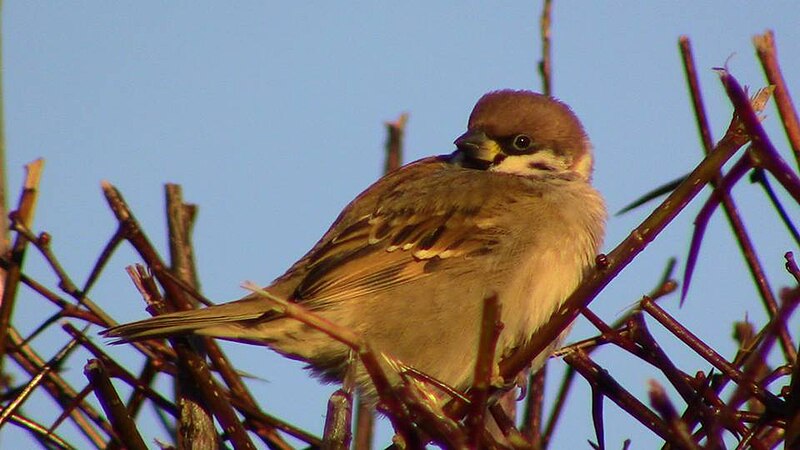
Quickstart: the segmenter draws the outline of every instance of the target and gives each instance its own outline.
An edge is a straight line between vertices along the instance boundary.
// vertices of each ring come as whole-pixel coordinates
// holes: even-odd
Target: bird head
[[[586,180],[590,179],[593,165],[591,145],[578,119],[566,105],[552,98],[528,91],[500,90],[485,94],[476,104],[470,116],[467,131],[455,140],[457,159],[465,166],[479,169],[523,175],[553,175],[574,174]]]

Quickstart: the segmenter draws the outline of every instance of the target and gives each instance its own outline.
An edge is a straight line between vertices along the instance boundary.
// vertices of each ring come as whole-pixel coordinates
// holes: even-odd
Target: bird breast
[[[498,291],[502,307],[501,316],[505,327],[500,339],[499,348],[508,350],[528,340],[550,317],[579,284],[585,272],[591,265],[602,243],[606,213],[602,198],[588,183],[576,180],[571,181],[551,180],[556,186],[547,186],[541,189],[541,197],[519,201],[515,206],[523,210],[522,214],[528,218],[527,222],[510,226],[511,232],[516,235],[515,246],[506,250],[518,255],[508,258],[519,263],[506,282]]]

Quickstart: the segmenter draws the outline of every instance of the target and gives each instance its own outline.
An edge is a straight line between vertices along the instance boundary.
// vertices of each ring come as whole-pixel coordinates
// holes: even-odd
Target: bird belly
[[[580,282],[585,266],[581,258],[566,249],[554,249],[549,251],[539,252],[529,259],[528,263],[499,294],[503,310],[501,316],[504,326],[500,339],[498,350],[507,352],[527,342],[539,328],[541,328],[574,290]],[[548,356],[537,357],[534,369],[542,365]],[[508,355],[500,353],[495,356],[499,359]]]

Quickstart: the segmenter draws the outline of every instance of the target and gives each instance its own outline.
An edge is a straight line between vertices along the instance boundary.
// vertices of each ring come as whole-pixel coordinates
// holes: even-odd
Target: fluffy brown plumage
[[[337,324],[358,332],[375,348],[457,389],[470,385],[476,358],[483,298],[498,294],[504,326],[498,344],[497,359],[529,338],[575,288],[600,247],[606,213],[601,196],[591,187],[592,153],[581,124],[568,107],[555,100],[532,92],[503,90],[490,93],[480,99],[470,117],[467,132],[456,140],[457,150],[450,155],[427,158],[404,166],[380,179],[350,203],[312,249],[266,289],[273,294],[294,301]],[[168,314],[108,329],[104,335],[127,341],[190,333],[265,345],[291,358],[307,361],[313,372],[328,380],[341,380],[347,367],[347,347],[295,320],[270,312],[270,302],[254,294],[238,301],[198,310]],[[375,392],[361,366],[356,378],[368,396]],[[540,355],[535,364],[540,365],[546,355]]]

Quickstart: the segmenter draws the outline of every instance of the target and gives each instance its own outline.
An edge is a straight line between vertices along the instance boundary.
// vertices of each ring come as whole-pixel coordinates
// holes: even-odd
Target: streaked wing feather
[[[478,258],[490,255],[497,244],[499,235],[508,231],[499,226],[495,218],[498,211],[486,209],[501,202],[489,202],[489,197],[525,190],[526,182],[519,177],[507,177],[459,167],[449,163],[449,157],[431,157],[408,165],[382,178],[361,194],[345,208],[328,231],[312,249],[272,285],[276,292],[286,288],[285,295],[313,309],[330,301],[357,297],[386,290],[442,270],[450,270],[454,265],[449,263],[456,257]],[[502,204],[511,205],[515,200],[513,195],[507,195]]]
[[[311,256],[306,275],[295,290],[295,297],[314,308],[333,301],[373,294],[428,275],[440,264],[426,265],[433,259],[440,260],[473,253],[477,250],[488,252],[495,240],[487,236],[485,224],[479,224],[475,217],[480,209],[474,208],[464,211],[453,208],[423,217],[408,210],[392,211],[383,211],[364,217],[342,231]]]

